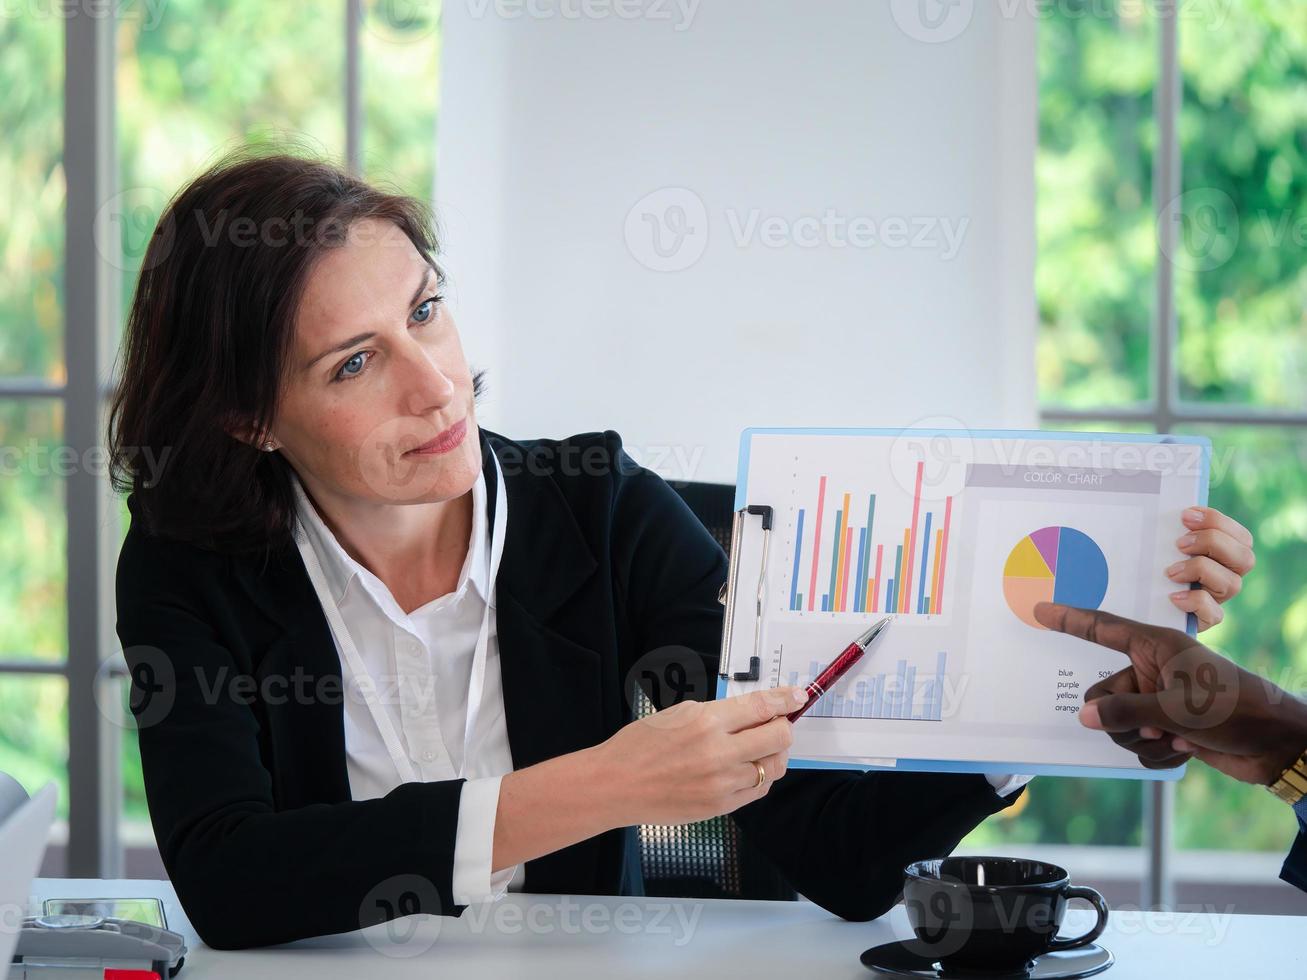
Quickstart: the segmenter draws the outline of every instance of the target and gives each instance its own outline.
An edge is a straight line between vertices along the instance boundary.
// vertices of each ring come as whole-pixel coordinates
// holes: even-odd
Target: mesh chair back
[[[653,896],[785,900],[797,900],[797,895],[766,857],[744,838],[736,822],[727,814],[697,822],[678,825],[642,825],[638,828],[641,861],[646,893]],[[673,483],[672,485],[728,555],[730,546],[735,488],[730,484]],[[636,683],[632,698],[639,718],[652,713],[653,705]]]

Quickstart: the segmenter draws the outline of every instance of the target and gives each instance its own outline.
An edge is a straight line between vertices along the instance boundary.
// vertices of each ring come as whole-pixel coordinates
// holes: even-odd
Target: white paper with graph
[[[1176,547],[1184,508],[1206,502],[1211,444],[1198,437],[1011,431],[751,428],[742,433],[730,580],[718,697],[784,684],[807,684],[872,621],[887,614],[894,620],[858,663],[796,723],[790,766],[1178,778],[1183,770],[1151,771],[1101,733],[1083,728],[1076,718],[1086,688],[1129,664],[1124,655],[1039,627],[1031,611],[1040,599],[1107,610],[1130,618],[1194,632],[1194,622],[1167,597],[1176,588],[1163,570],[1184,555]],[[757,655],[758,680],[737,680]]]

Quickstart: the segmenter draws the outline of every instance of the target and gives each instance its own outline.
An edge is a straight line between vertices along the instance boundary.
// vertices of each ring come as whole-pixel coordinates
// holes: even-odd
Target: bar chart
[[[904,659],[899,660],[894,672],[871,675],[847,675],[806,713],[805,717],[837,717],[931,721],[942,721],[947,655],[945,651],[938,651],[934,672],[920,673]],[[791,671],[787,683],[791,685],[810,684],[826,665],[811,660],[807,678],[800,682],[798,671]]]
[[[726,584],[717,685],[719,699],[792,685],[801,691],[882,618],[890,623],[849,670],[825,686],[794,726],[790,758],[795,767],[987,773],[996,771],[1159,779],[1130,752],[1078,723],[1086,689],[1121,667],[1119,653],[1037,628],[1032,611],[1045,598],[1109,611],[1140,622],[1183,630],[1188,616],[1171,601],[1164,570],[1177,559],[1174,524],[1183,510],[1204,499],[1212,453],[1201,438],[1101,433],[804,427],[747,429],[742,433]]]
[[[788,601],[788,611],[847,613],[890,612],[910,616],[930,616],[944,611],[945,582],[948,569],[948,551],[952,527],[953,497],[944,498],[942,509],[923,508],[921,494],[923,463],[917,462],[910,523],[890,531],[885,539],[876,542],[877,492],[836,491],[833,516],[826,497],[832,492],[827,475],[819,476],[814,502],[798,508]]]

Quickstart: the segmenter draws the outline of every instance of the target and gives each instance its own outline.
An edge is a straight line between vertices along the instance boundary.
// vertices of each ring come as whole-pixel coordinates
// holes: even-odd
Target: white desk
[[[875,923],[848,923],[809,903],[538,895],[511,893],[498,902],[468,908],[461,917],[412,916],[351,933],[249,951],[214,951],[200,945],[168,882],[37,879],[32,898],[162,896],[170,927],[187,935],[191,950],[178,980],[238,977],[242,980],[279,980],[308,975],[316,980],[485,977],[576,978],[755,978],[876,977],[857,960],[864,948],[911,935],[902,905]],[[1101,976],[1115,980],[1152,980],[1163,977],[1253,980],[1307,976],[1307,919],[1299,917],[1122,911],[1116,911],[1100,942],[1115,954],[1117,963]],[[1069,912],[1063,933],[1078,934],[1092,922],[1091,913],[1075,908]]]

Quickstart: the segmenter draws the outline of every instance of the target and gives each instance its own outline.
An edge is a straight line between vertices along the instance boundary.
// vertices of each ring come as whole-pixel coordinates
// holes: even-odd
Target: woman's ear
[[[234,419],[224,426],[224,430],[233,438],[262,451],[270,452],[280,447],[268,431],[256,428],[247,420]]]

